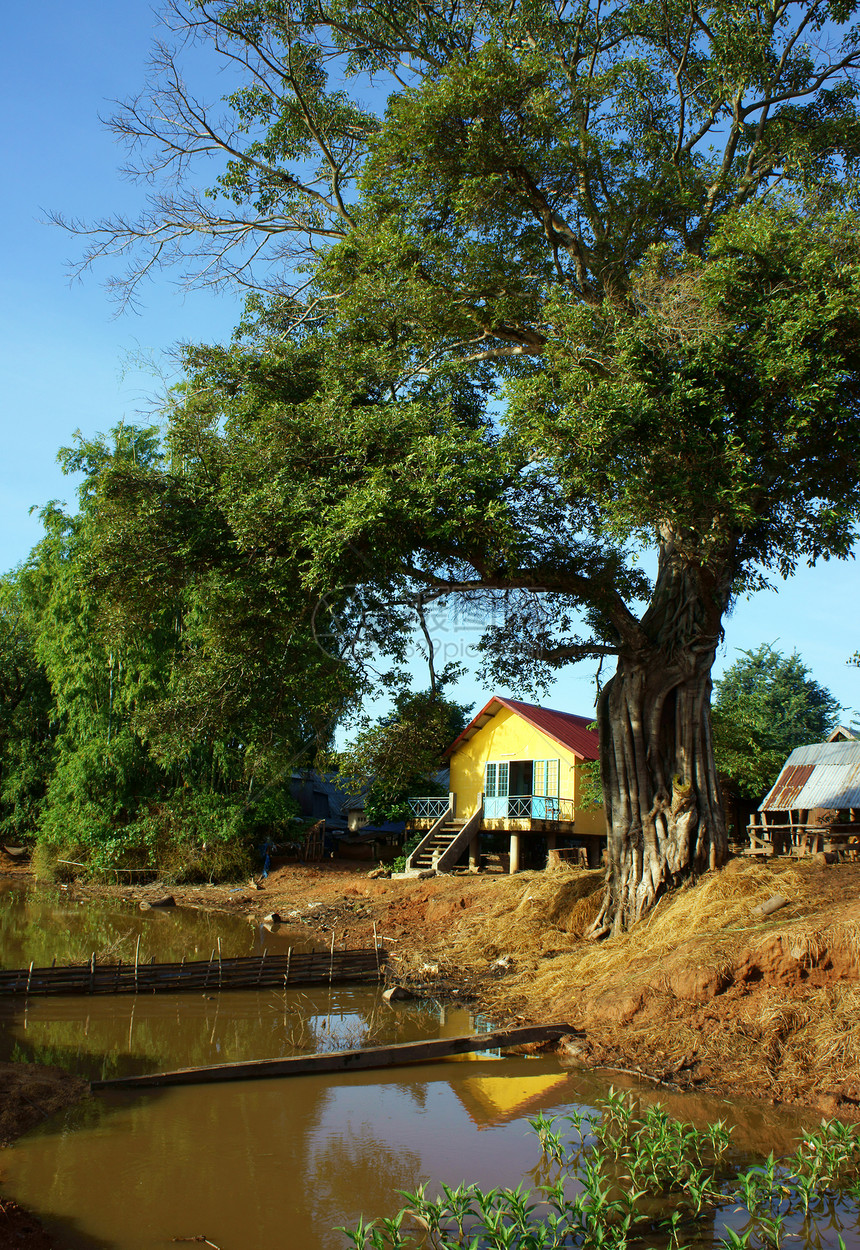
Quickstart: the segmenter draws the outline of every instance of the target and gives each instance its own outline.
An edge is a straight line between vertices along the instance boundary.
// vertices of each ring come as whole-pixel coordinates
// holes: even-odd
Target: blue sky
[[[50,210],[89,220],[141,204],[144,192],[119,176],[123,153],[98,118],[111,111],[111,100],[132,94],[141,87],[157,19],[144,0],[91,0],[72,6],[65,0],[42,0],[38,4],[13,6],[5,16],[1,82],[6,193],[0,200],[0,229],[7,244],[0,272],[3,455],[0,470],[0,570],[20,563],[41,534],[38,520],[27,511],[53,498],[72,500],[75,486],[61,475],[55,455],[79,427],[86,436],[145,414],[160,386],[155,376],[134,363],[142,358],[165,364],[171,347],[180,341],[226,339],[240,311],[240,299],[183,293],[169,273],[147,286],[141,313],[118,316],[101,282],[109,275],[106,268],[70,285],[65,263],[79,254],[79,242],[44,221]],[[739,604],[726,624],[726,642],[717,660],[717,674],[743,650],[769,641],[785,652],[798,649],[814,675],[848,708],[860,709],[860,670],[847,666],[847,658],[860,647],[860,595],[856,564],[830,562]],[[593,665],[582,664],[564,672],[546,703],[587,714],[593,703]],[[449,628],[438,631],[440,642],[469,665],[474,636]],[[462,701],[483,703],[491,692],[470,677],[455,692]]]

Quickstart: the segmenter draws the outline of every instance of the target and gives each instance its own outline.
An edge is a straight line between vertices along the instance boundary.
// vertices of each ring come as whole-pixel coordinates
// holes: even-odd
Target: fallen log
[[[440,1038],[382,1046],[276,1059],[257,1060],[175,1070],[159,1073],[91,1082],[92,1091],[110,1088],[141,1088],[185,1084],[202,1084],[252,1079],[277,1078],[315,1073],[355,1071],[361,1069],[385,1068],[410,1063],[433,1061],[464,1053],[498,1049],[557,1039],[573,1031],[572,1026],[563,1023],[543,1026],[529,1026],[451,1038]]]

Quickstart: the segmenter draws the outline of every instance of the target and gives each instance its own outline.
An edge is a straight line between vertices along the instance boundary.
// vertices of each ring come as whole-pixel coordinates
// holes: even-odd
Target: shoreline
[[[340,949],[368,946],[376,932],[390,956],[388,979],[433,997],[472,1004],[499,1024],[541,1024],[548,1019],[569,1020],[576,1032],[565,1047],[565,1060],[587,1068],[616,1068],[668,1089],[757,1097],[766,1103],[805,1107],[850,1120],[860,1119],[860,1056],[850,1026],[860,1010],[860,865],[779,860],[763,864],[739,857],[723,869],[666,896],[632,932],[594,945],[581,939],[599,900],[602,872],[582,870],[522,873],[515,876],[461,874],[425,879],[369,879],[366,865],[329,861],[315,866],[278,861],[264,883],[212,885],[117,885],[77,881],[57,887],[76,900],[113,899],[140,907],[170,893],[178,906],[243,917],[256,925],[275,912],[292,928]],[[837,1059],[816,1065],[815,1035],[826,1028]],[[786,902],[773,915],[759,919],[753,910],[778,893]],[[32,883],[32,874],[18,865],[4,877]],[[804,1042],[810,1043],[809,1063],[803,1063]]]
[[[243,917],[257,925],[273,912],[328,946],[333,929],[338,948],[370,945],[375,931],[391,956],[389,980],[413,988],[416,993],[475,1007],[500,1026],[568,1019],[573,1031],[556,1049],[562,1066],[596,1074],[615,1072],[645,1083],[682,1118],[685,1098],[753,1100],[764,1113],[769,1107],[860,1121],[860,1057],[854,1025],[860,1016],[860,865],[781,861],[764,864],[740,859],[665,897],[633,932],[593,945],[582,938],[601,896],[602,872],[575,870],[507,876],[459,874],[420,880],[368,878],[367,865],[278,863],[263,884],[121,886],[78,881],[56,887],[77,901],[113,899],[136,908],[171,893],[178,906]],[[55,1068],[9,1063],[0,1066],[0,1138],[5,1146],[59,1110],[89,1096],[89,1083]],[[36,1216],[5,1196],[0,1203],[0,1249],[65,1250],[64,1240],[46,1231]],[[16,865],[0,879],[30,886],[35,879],[23,865]],[[786,901],[772,916],[756,917],[754,909],[778,894]]]

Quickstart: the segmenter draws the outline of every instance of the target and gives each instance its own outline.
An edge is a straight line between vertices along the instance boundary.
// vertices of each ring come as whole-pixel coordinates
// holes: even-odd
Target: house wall
[[[571,749],[563,746],[507,708],[501,708],[489,722],[458,748],[451,758],[450,789],[456,796],[456,819],[467,819],[476,809],[478,798],[484,787],[484,766],[488,761],[558,759],[560,763],[559,774],[559,797],[572,799],[577,807],[581,787],[578,757]],[[576,812],[576,832],[584,834],[605,834],[605,822],[602,808]],[[517,828],[523,825],[518,821],[498,821],[493,826]]]

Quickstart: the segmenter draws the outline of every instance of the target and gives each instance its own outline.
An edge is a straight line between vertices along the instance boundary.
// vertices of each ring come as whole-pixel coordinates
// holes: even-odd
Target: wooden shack
[[[753,854],[772,854],[787,853],[803,855],[820,851],[842,852],[860,838],[860,740],[835,740],[796,748],[787,759],[774,785],[753,815],[747,831],[750,839],[749,852]]]

